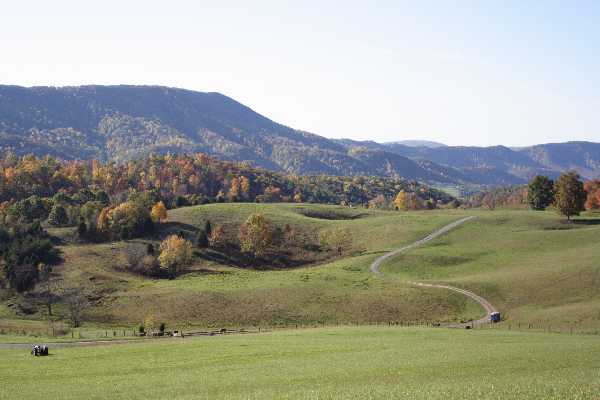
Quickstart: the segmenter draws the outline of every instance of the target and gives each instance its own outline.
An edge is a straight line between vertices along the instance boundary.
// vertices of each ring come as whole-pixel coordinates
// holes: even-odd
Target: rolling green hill
[[[384,267],[385,271],[401,280],[411,280],[444,282],[471,290],[483,296],[504,312],[506,318],[514,324],[531,324],[584,327],[597,330],[600,326],[600,267],[597,261],[600,255],[597,238],[600,234],[600,219],[592,215],[584,217],[572,224],[568,224],[561,220],[552,212],[514,211],[498,211],[478,214],[478,218],[437,240],[435,244],[423,247],[393,259]]]
[[[419,212],[411,213],[376,211],[332,206],[283,204],[238,204],[214,204],[171,210],[161,234],[153,240],[172,232],[190,234],[208,218],[213,225],[223,225],[227,235],[235,237],[239,225],[250,213],[261,212],[277,225],[289,224],[297,230],[299,244],[296,250],[305,256],[303,267],[262,267],[247,268],[228,259],[228,254],[221,255],[203,251],[198,252],[195,265],[184,275],[174,280],[159,280],[143,277],[125,271],[122,251],[128,246],[127,242],[99,244],[69,244],[62,246],[64,263],[55,269],[55,279],[87,289],[94,302],[88,313],[88,325],[138,325],[147,314],[156,314],[159,319],[171,324],[215,326],[237,326],[349,321],[359,322],[419,319],[452,320],[477,316],[481,313],[477,306],[456,295],[439,292],[424,296],[421,291],[399,282],[390,282],[377,279],[368,270],[368,263],[382,252],[412,242],[463,214],[456,212]],[[348,256],[340,258],[334,255],[313,250],[319,231],[345,225],[353,234],[354,244]],[[47,320],[46,311],[33,294],[21,301],[37,304],[37,313],[27,316],[19,311],[19,300],[12,298],[6,300],[0,308],[0,318],[13,319]],[[49,231],[69,242],[69,230],[63,228]],[[59,316],[63,305],[57,303],[56,309]],[[47,329],[47,324],[41,323],[42,329]]]
[[[588,330],[600,329],[600,299],[597,237],[600,229],[593,218],[582,218],[568,225],[552,212],[514,211],[452,211],[448,210],[409,212],[378,211],[331,206],[296,204],[212,204],[173,210],[156,238],[137,241],[82,245],[69,242],[69,228],[50,230],[67,242],[62,248],[64,263],[55,270],[55,279],[69,285],[78,285],[88,290],[92,305],[86,317],[88,326],[136,326],[149,314],[168,323],[183,326],[224,326],[279,325],[315,323],[394,321],[403,320],[455,321],[478,317],[483,313],[477,304],[457,294],[441,290],[415,288],[405,283],[410,280],[445,282],[471,290],[485,297],[501,310],[507,322],[513,324],[541,323],[567,329],[571,326]],[[223,225],[229,238],[235,238],[239,225],[249,214],[259,212],[278,225],[289,224],[297,230],[296,243],[286,250],[293,254],[284,263],[247,266],[226,252],[197,250],[195,266],[175,280],[157,280],[129,273],[124,268],[123,251],[133,243],[156,242],[166,234],[178,232],[189,237],[208,219],[215,225]],[[436,229],[466,215],[477,215],[477,219],[422,247],[393,259],[383,265],[384,277],[373,276],[369,270],[370,263],[383,252],[411,243]],[[4,297],[0,310],[3,323],[25,321],[47,331],[46,310],[33,293],[24,298]],[[353,245],[343,257],[316,250],[318,231],[347,226],[353,234]],[[36,310],[30,315],[25,314],[21,302]],[[57,304],[57,315],[61,315],[63,304]]]

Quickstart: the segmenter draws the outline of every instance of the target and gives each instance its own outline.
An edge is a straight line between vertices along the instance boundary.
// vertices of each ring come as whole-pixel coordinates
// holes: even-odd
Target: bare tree
[[[83,317],[85,311],[89,305],[87,298],[81,290],[76,288],[72,288],[65,291],[65,303],[67,311],[67,316],[73,327],[80,327]]]
[[[59,282],[52,280],[48,279],[41,282],[40,286],[41,292],[40,291],[41,298],[43,302],[47,309],[48,315],[52,317],[52,307],[58,300],[60,296],[61,290],[61,286]]]
[[[59,298],[62,291],[61,285],[59,281],[52,279],[52,267],[45,265],[40,265],[41,275],[41,281],[39,286],[40,288],[40,296],[42,301],[46,307],[49,316],[52,316],[52,308],[53,304],[57,302]]]

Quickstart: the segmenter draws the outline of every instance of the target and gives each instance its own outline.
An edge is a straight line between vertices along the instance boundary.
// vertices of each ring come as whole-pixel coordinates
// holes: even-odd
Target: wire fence
[[[21,328],[9,327],[0,327],[0,335],[6,335],[36,338],[48,338],[70,340],[109,340],[146,337],[193,336],[207,336],[252,333],[261,333],[285,330],[295,330],[321,328],[350,327],[427,328],[438,329],[442,328],[482,330],[532,332],[564,334],[575,334],[600,335],[600,327],[588,326],[581,324],[553,324],[542,322],[520,322],[504,321],[497,323],[474,324],[470,322],[448,322],[417,320],[399,320],[397,321],[357,322],[343,321],[313,322],[253,325],[240,327],[197,327],[189,326],[178,328],[167,329],[163,332],[155,330],[141,333],[138,327],[100,328],[72,328],[63,326],[33,329],[29,326]]]

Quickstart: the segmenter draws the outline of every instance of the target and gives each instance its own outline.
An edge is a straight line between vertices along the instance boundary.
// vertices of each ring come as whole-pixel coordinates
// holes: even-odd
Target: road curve
[[[474,215],[460,219],[445,226],[435,231],[423,238],[411,244],[387,253],[373,261],[370,267],[371,272],[379,276],[383,275],[380,269],[381,265],[387,260],[397,255],[418,247],[446,233],[464,223],[475,218]],[[484,308],[486,315],[478,320],[468,323],[477,325],[487,323],[491,313],[497,312],[497,309],[488,301],[482,297],[474,293],[467,290],[447,285],[422,283],[409,281],[409,284],[420,287],[438,288],[450,290],[460,293],[472,299],[478,303]],[[466,324],[455,324],[447,326],[463,326]]]

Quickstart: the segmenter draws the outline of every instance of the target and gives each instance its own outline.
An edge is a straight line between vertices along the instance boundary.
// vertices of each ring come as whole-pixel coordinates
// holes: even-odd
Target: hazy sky
[[[600,1],[422,1],[302,1],[112,1],[19,1],[3,1],[0,16],[0,83],[24,85],[137,84],[167,85],[202,91],[217,91],[232,97],[277,122],[325,136],[378,140],[426,139],[465,145],[524,145],[542,142],[574,140],[600,140]]]

